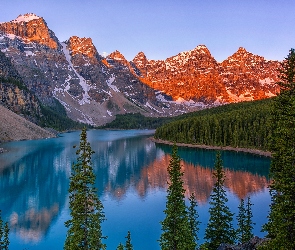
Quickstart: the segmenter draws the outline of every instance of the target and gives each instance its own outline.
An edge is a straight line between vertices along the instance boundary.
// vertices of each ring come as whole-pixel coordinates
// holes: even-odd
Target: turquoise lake
[[[95,153],[92,158],[96,176],[96,185],[99,197],[103,204],[106,220],[102,225],[103,234],[109,237],[105,241],[108,249],[115,249],[121,241],[124,244],[128,229],[131,233],[134,249],[143,250],[160,249],[158,242],[161,232],[160,221],[164,219],[164,211],[166,201],[167,173],[166,169],[169,163],[171,146],[156,144],[148,138],[155,132],[150,130],[124,130],[118,131],[96,130],[89,130],[88,139]],[[11,229],[9,249],[14,250],[27,249],[40,249],[44,250],[63,249],[66,232],[64,222],[69,219],[68,198],[69,179],[71,166],[76,160],[74,145],[78,146],[80,132],[63,133],[58,138],[28,141],[12,142],[0,145],[9,151],[0,155],[0,208],[4,221],[8,221]],[[269,209],[270,197],[268,190],[269,181],[268,177],[270,162],[269,158],[239,152],[223,151],[222,157],[227,179],[225,184],[229,201],[228,205],[235,214],[241,198],[245,199],[250,195],[253,205],[254,235],[265,236],[261,231],[261,226],[266,222]],[[179,153],[184,174],[184,183],[187,198],[193,191],[197,197],[201,226],[199,236],[201,244],[208,219],[209,201],[214,182],[212,175],[216,151],[210,150],[186,148],[179,148]]]

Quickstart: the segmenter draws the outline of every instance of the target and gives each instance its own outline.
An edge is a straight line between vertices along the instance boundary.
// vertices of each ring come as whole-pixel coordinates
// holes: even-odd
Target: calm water
[[[99,197],[102,200],[107,221],[102,224],[104,235],[108,236],[106,243],[109,249],[116,249],[120,241],[124,243],[126,234],[130,230],[134,247],[141,250],[159,249],[158,241],[161,231],[160,221],[163,220],[166,199],[167,167],[170,158],[171,146],[156,145],[147,138],[154,132],[146,130],[114,131],[93,130],[88,132],[88,138],[94,151],[93,160]],[[40,249],[45,250],[62,249],[66,233],[64,222],[69,219],[68,200],[68,189],[71,164],[76,160],[74,145],[79,145],[79,132],[63,133],[60,138],[42,140],[14,142],[1,145],[10,151],[0,155],[0,207],[4,221],[9,221],[11,230],[10,238],[11,242],[10,249]],[[240,198],[252,197],[254,219],[256,223],[254,233],[259,236],[264,236],[261,232],[261,225],[266,222],[270,198],[267,187],[270,159],[243,153],[229,152],[222,152],[227,179],[225,184],[228,192],[229,205],[236,214]],[[202,223],[199,238],[202,239],[208,218],[208,201],[213,185],[212,172],[216,151],[198,149],[180,148],[179,153],[182,159],[184,173],[184,183],[188,196],[191,192],[195,192],[198,202],[198,212]]]

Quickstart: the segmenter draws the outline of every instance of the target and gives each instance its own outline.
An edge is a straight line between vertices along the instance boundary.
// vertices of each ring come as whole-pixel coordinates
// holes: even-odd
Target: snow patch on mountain
[[[274,82],[274,80],[268,77],[264,79],[260,79],[259,82],[262,86],[267,85],[273,84]]]
[[[35,54],[31,51],[25,51],[23,52],[27,55],[25,56],[35,56]]]
[[[151,106],[149,102],[145,102],[147,103],[143,106],[145,106],[157,112],[158,113],[163,113],[161,112],[152,106]]]
[[[82,100],[79,100],[79,104],[82,105],[86,103],[90,103],[90,97],[88,93],[91,87],[87,84],[86,80],[79,74],[78,73],[75,69],[71,61],[71,58],[69,50],[68,51],[67,46],[65,43],[61,43],[62,47],[63,47],[63,51],[67,61],[68,61],[69,65],[69,70],[71,67],[71,69],[76,75],[79,79],[79,83],[83,90],[84,91]]]
[[[40,17],[32,13],[26,13],[28,14],[20,15],[16,18],[17,19],[11,21],[11,22],[16,23],[24,22],[28,22],[35,19],[40,19]]]
[[[114,82],[115,78],[112,74],[112,77],[111,77],[106,81],[108,86],[116,92],[120,92],[118,88],[114,85],[111,84]]]

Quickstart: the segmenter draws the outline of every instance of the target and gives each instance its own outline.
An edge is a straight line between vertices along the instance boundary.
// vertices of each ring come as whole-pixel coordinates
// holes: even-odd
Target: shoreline
[[[221,150],[232,151],[248,153],[254,154],[266,157],[271,157],[271,152],[267,151],[260,150],[256,149],[242,148],[238,148],[227,146],[214,146],[198,144],[193,144],[179,143],[175,143],[176,145],[181,147],[198,148],[212,150]],[[174,145],[174,143],[170,141],[160,139],[156,139],[153,137],[148,138],[155,143],[170,145]]]

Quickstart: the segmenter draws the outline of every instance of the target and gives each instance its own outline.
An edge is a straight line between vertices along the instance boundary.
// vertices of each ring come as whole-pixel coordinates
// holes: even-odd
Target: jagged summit
[[[35,19],[39,19],[42,18],[33,13],[29,13],[22,15],[21,13],[16,19],[11,21],[12,22],[17,23],[24,22],[28,22]]]
[[[199,45],[193,50],[197,51],[196,50],[198,51],[203,50],[204,51],[208,51],[209,53],[209,50],[206,45]]]
[[[108,55],[107,58],[108,58],[119,61],[122,60],[122,61],[126,61],[126,60],[123,54],[117,50],[113,52]]]
[[[145,54],[143,53],[145,52],[140,52],[134,57],[135,58],[131,61],[136,64],[137,68],[140,69],[140,70],[144,68],[148,62],[148,60]]]
[[[237,52],[242,53],[247,53],[248,51],[243,47],[239,47],[237,51]]]
[[[32,13],[29,14],[19,15],[16,19],[9,22],[0,23],[0,31],[6,34],[11,34],[20,38],[26,42],[36,42],[40,44],[45,45],[53,49],[58,49],[58,40],[55,36],[53,32],[49,29],[44,19]]]
[[[71,36],[68,41],[66,41],[72,56],[76,55],[77,54],[81,54],[85,55],[89,57],[94,57],[97,53],[97,51],[93,43],[91,38],[84,38],[86,37],[81,38],[77,36]]]
[[[134,57],[133,61],[136,60],[143,60],[141,59],[147,60],[147,58],[144,52],[140,51],[140,53],[139,51],[135,57]]]
[[[237,51],[222,62],[222,64],[234,63],[234,62],[239,64],[242,62],[244,62],[248,64],[252,64],[257,62],[259,61],[263,61],[265,60],[264,57],[256,55],[248,51],[244,48],[243,47],[239,47]]]

